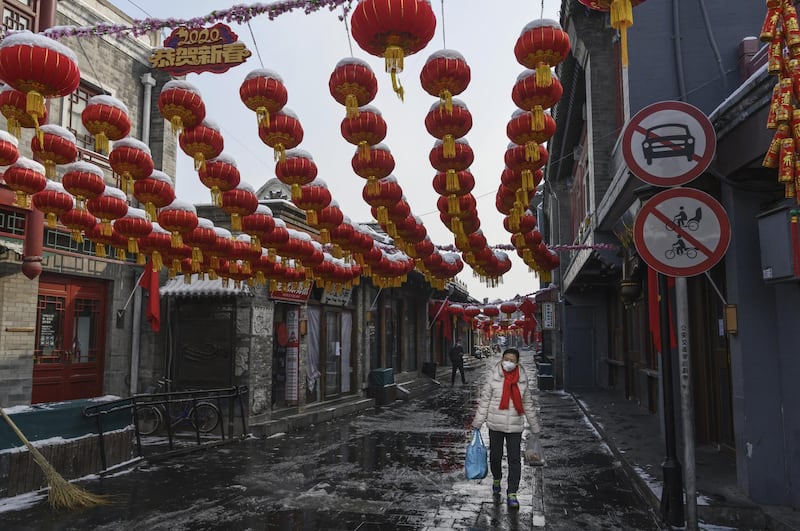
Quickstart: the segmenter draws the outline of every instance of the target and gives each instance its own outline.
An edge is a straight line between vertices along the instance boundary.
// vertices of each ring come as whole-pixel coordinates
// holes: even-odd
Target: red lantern
[[[393,89],[402,99],[403,91],[395,75],[403,71],[405,56],[411,55],[423,49],[434,35],[436,20],[429,0],[365,0],[358,3],[351,18],[351,32],[358,45],[366,52],[379,57],[384,57],[386,71],[391,74]]]
[[[506,151],[504,157],[504,161],[507,167],[513,171],[520,173],[521,181],[521,189],[527,192],[535,189],[536,183],[534,173],[545,165],[549,157],[548,153],[545,147],[541,145],[536,146],[537,156],[531,157],[529,151],[528,146],[519,146],[512,143]]]
[[[227,258],[233,251],[234,241],[231,232],[221,227],[214,226],[213,230],[215,234],[215,242],[203,258],[207,259],[210,254],[209,262],[211,267],[215,272],[224,269],[227,263],[223,264]]]
[[[192,231],[197,227],[198,220],[195,207],[189,203],[175,198],[174,201],[160,209],[158,213],[158,223],[166,230],[170,231],[172,236],[171,243],[173,248],[179,248],[184,245],[182,235]]]
[[[256,209],[252,214],[244,216],[241,220],[242,230],[251,236],[251,242],[255,248],[261,249],[261,241],[267,237],[275,228],[275,221],[271,209],[264,205],[259,204]]]
[[[217,125],[208,120],[204,120],[201,124],[191,127],[185,127],[179,136],[179,143],[182,150],[194,159],[194,169],[197,171],[204,168],[206,160],[212,159],[218,156],[222,153],[224,146],[224,141]]]
[[[56,178],[56,164],[68,164],[76,160],[78,154],[75,135],[65,128],[52,124],[41,125],[38,134],[31,139],[31,149],[35,157],[43,163],[45,167],[45,175],[49,178]]]
[[[66,192],[62,184],[52,180],[48,180],[44,189],[32,195],[32,205],[46,215],[48,227],[52,228],[56,228],[57,217],[60,216],[73,208],[75,204],[75,200],[73,196]]]
[[[212,203],[217,206],[221,206],[221,193],[235,188],[240,183],[240,174],[233,158],[223,153],[214,158],[205,161],[203,167],[198,170],[198,175],[201,182],[211,190]]]
[[[350,143],[357,146],[359,155],[364,158],[370,157],[370,147],[378,144],[385,138],[387,131],[386,123],[382,117],[380,111],[371,105],[360,107],[358,116],[352,118],[348,117],[344,118],[340,127],[342,136]]]
[[[329,79],[329,90],[335,100],[346,107],[346,116],[350,118],[358,117],[360,107],[366,105],[375,98],[378,88],[377,80],[373,71],[365,61],[352,57],[343,59],[338,62]]]
[[[503,225],[507,232],[514,233],[523,233],[535,229],[537,222],[537,218],[530,210],[526,210],[524,214],[520,216],[516,222],[512,220],[511,216],[507,216],[504,218]]]
[[[344,249],[349,251],[353,251],[358,247],[352,243],[357,232],[348,217],[343,215],[343,219],[340,224],[330,229],[329,232],[330,242],[341,249]]]
[[[534,127],[534,121],[532,113],[518,109],[513,113],[512,118],[507,125],[506,131],[509,139],[516,144],[526,146],[526,154],[530,160],[535,160],[539,153],[539,145],[549,140],[555,132],[556,128],[555,120],[551,117],[549,113],[544,113],[544,127],[538,131]]]
[[[444,158],[453,158],[456,156],[455,145],[455,139],[463,137],[468,133],[472,126],[472,117],[465,104],[461,101],[457,99],[453,99],[449,111],[438,104],[434,104],[430,109],[425,119],[425,125],[428,132],[436,138],[442,140],[443,144],[443,154]]]
[[[73,208],[60,216],[60,222],[70,230],[72,239],[77,243],[84,243],[83,233],[88,230],[96,224],[96,217],[84,209]]]
[[[109,140],[115,141],[120,140],[129,134],[131,126],[127,107],[119,100],[107,95],[98,95],[90,98],[81,115],[82,122],[87,131],[93,134],[95,139],[95,151],[107,153],[109,149]]]
[[[362,191],[362,196],[365,202],[376,209],[376,219],[381,225],[385,225],[389,221],[387,208],[399,203],[403,195],[402,189],[393,175],[391,175],[375,182],[374,186],[366,185]]]
[[[476,201],[474,196],[470,192],[459,196],[441,197],[437,200],[437,207],[439,211],[455,217],[462,217],[476,211]]]
[[[305,185],[311,182],[316,178],[318,170],[311,154],[304,150],[298,149],[293,149],[286,152],[286,157],[276,163],[275,169],[275,173],[278,179],[283,183],[291,186],[292,199],[299,196],[301,186]]]
[[[434,189],[438,194],[447,196],[452,195],[462,195],[471,192],[475,185],[475,180],[473,174],[468,170],[456,172],[455,178],[448,178],[447,172],[437,172],[433,179],[432,184]]]
[[[330,236],[329,231],[338,226],[343,222],[343,215],[341,210],[335,200],[331,200],[329,205],[317,211],[315,217],[315,223],[308,223],[320,230],[320,241],[323,243],[330,243]]]
[[[474,154],[466,139],[459,138],[454,140],[454,147],[453,156],[447,157],[445,155],[444,142],[440,140],[436,141],[434,146],[429,153],[429,160],[431,164],[436,170],[447,173],[448,185],[451,189],[457,187],[457,172],[468,169],[474,160]]]
[[[391,174],[395,167],[395,161],[388,147],[380,143],[370,147],[369,157],[362,157],[358,152],[351,158],[351,164],[356,174],[368,181],[367,186],[372,187],[376,186],[377,181],[387,177]]]
[[[508,301],[500,304],[499,308],[501,312],[506,314],[510,318],[513,313],[517,311],[517,304],[512,301]]]
[[[316,213],[329,205],[332,199],[331,194],[327,187],[327,185],[321,178],[316,178],[309,184],[302,186],[299,198],[293,200],[294,205],[306,211],[307,222],[312,225],[316,225]]]
[[[18,141],[16,137],[4,131],[0,131],[0,166],[8,166],[14,163],[19,158]]]
[[[147,236],[152,230],[152,223],[146,219],[146,212],[142,209],[129,207],[126,215],[114,221],[114,230],[121,236],[127,239],[127,252],[137,255],[137,261],[144,262],[139,256],[140,252],[138,244],[138,239]]]
[[[253,187],[248,183],[241,181],[237,187],[228,191],[222,192],[221,197],[221,207],[231,218],[231,229],[238,232],[242,231],[242,217],[253,214],[256,210],[258,206],[258,198]]]
[[[258,132],[261,141],[274,149],[274,157],[276,161],[285,159],[287,149],[292,149],[301,143],[304,135],[303,129],[296,115],[290,109],[284,108],[280,111],[275,113],[268,125],[259,125]]]
[[[544,110],[550,108],[556,104],[562,96],[563,88],[557,77],[553,75],[551,85],[544,87],[538,86],[536,82],[536,70],[526,70],[519,75],[515,84],[512,90],[512,99],[517,106],[521,109],[531,111],[533,115],[533,123],[532,130],[539,131],[544,129],[545,125]]]
[[[119,235],[114,232],[113,227],[109,224],[107,229],[103,223],[97,222],[85,231],[85,236],[91,240],[95,244],[94,251],[95,255],[100,258],[108,258],[106,245],[113,247],[116,244],[122,244],[123,240]]]
[[[7,85],[0,86],[0,111],[7,120],[7,131],[17,138],[21,135],[21,128],[38,128],[37,120],[43,123],[47,122],[47,106],[43,107],[44,111],[42,115],[38,117],[29,115],[26,108],[26,97],[25,93],[15,90]]]
[[[151,232],[147,235],[138,239],[138,245],[140,252],[143,256],[149,256],[153,272],[157,273],[163,268],[164,262],[171,248],[171,234],[157,223],[153,222],[151,228]]]
[[[87,200],[86,204],[87,210],[100,220],[100,230],[104,236],[111,236],[112,232],[111,221],[123,217],[128,211],[128,207],[126,194],[117,188],[107,186],[101,194],[91,199]]]
[[[515,45],[514,52],[518,62],[529,69],[535,69],[537,73],[536,82],[541,86],[549,86],[552,82],[551,69],[561,62],[568,56],[570,49],[570,41],[567,33],[562,30],[558,22],[547,19],[539,19],[531,22],[524,27]]]
[[[154,164],[149,147],[144,143],[134,138],[128,137],[121,140],[116,141],[109,155],[109,163],[114,171],[120,176],[120,188],[127,193],[131,193],[131,182],[148,177],[154,170]]]
[[[30,204],[30,196],[45,189],[47,181],[45,174],[45,168],[37,162],[24,157],[19,157],[3,174],[3,178],[7,186],[16,192],[15,202],[16,205],[23,208],[29,208]]]
[[[145,204],[145,210],[150,220],[157,219],[156,209],[165,207],[174,201],[175,197],[175,193],[171,178],[163,172],[154,169],[149,176],[136,180],[134,184],[134,195],[139,202]]]
[[[460,94],[467,88],[471,78],[470,68],[461,54],[454,50],[443,49],[433,53],[427,60],[420,73],[420,80],[423,89],[432,96],[441,98],[439,105],[448,113],[452,112],[453,96]]]
[[[184,128],[193,127],[200,124],[205,119],[206,113],[205,106],[199,91],[195,86],[183,80],[171,80],[164,85],[158,97],[158,108],[164,118],[171,123],[173,133],[177,134]]]
[[[288,94],[281,77],[276,73],[267,69],[255,69],[248,74],[240,87],[240,97],[245,106],[257,113],[258,125],[268,126],[270,121],[270,114],[280,111],[285,105],[288,99]]]
[[[214,230],[214,226],[212,221],[206,218],[197,217],[197,226],[191,231],[183,235],[183,241],[192,248],[192,255],[190,264],[194,273],[200,272],[203,263],[207,258],[204,253],[210,254],[216,241],[217,236]]]
[[[84,200],[98,196],[105,190],[105,175],[103,169],[91,163],[84,161],[79,161],[70,164],[65,167],[65,172],[62,178],[62,183],[65,189],[75,197],[77,201],[76,209],[85,209]]]
[[[487,305],[482,308],[482,313],[488,317],[490,317],[490,318],[499,316],[500,311],[498,307],[495,305]]]
[[[501,184],[498,188],[498,191],[496,195],[496,200],[495,204],[498,211],[505,215],[509,215],[514,206],[516,198],[515,190]]]
[[[40,34],[33,34],[28,31],[9,33],[0,43],[0,78],[16,90],[26,93],[26,111],[37,128],[45,115],[44,98],[63,97],[73,92],[81,82],[77,56],[72,50],[56,41]]]
[[[284,221],[279,218],[274,218],[275,229],[269,232],[259,235],[262,247],[266,247],[268,250],[268,254],[270,257],[274,257],[276,253],[276,249],[284,244],[289,238],[288,230]]]

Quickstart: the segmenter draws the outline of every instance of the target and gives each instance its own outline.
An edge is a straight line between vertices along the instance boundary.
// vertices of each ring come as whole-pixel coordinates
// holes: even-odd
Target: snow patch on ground
[[[47,498],[47,491],[41,491],[26,493],[11,497],[5,498],[0,498],[0,513],[28,509],[41,502]]]
[[[650,475],[650,474],[639,466],[634,464],[633,469],[637,474],[645,483],[656,496],[660,500],[663,488],[663,483]]]

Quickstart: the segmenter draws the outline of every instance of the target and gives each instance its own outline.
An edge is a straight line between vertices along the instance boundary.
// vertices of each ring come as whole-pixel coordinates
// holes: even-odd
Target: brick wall
[[[30,403],[32,383],[33,358],[38,282],[29,280],[21,273],[0,277],[0,319],[0,405],[9,406]]]

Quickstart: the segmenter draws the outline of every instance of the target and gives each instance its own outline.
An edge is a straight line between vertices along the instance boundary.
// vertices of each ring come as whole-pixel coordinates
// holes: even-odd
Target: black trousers
[[[452,368],[451,381],[451,385],[453,385],[455,381],[457,371],[460,371],[461,375],[462,384],[466,384],[465,378],[464,367],[463,362],[459,363],[453,363]]]
[[[489,429],[490,443],[490,469],[494,480],[500,480],[502,476],[503,445],[504,441],[508,452],[508,465],[509,471],[507,493],[515,493],[518,491],[521,475],[521,447],[522,433],[507,433]]]

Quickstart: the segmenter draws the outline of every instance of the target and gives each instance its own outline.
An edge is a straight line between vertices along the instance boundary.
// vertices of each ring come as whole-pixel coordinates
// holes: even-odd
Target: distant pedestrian
[[[452,369],[451,382],[451,386],[455,385],[456,371],[460,371],[461,375],[462,384],[466,384],[463,358],[464,350],[461,343],[461,339],[457,338],[454,345],[450,348],[449,353]]]
[[[502,359],[492,368],[482,389],[478,403],[477,411],[472,423],[473,429],[480,429],[485,422],[489,429],[490,451],[490,468],[493,478],[492,491],[495,496],[500,496],[501,490],[503,448],[504,441],[507,449],[509,474],[507,489],[507,502],[509,509],[519,509],[517,493],[521,476],[521,441],[526,419],[533,438],[528,445],[538,445],[540,430],[537,407],[538,399],[535,369],[530,377],[523,367],[519,365],[519,351],[514,348],[507,348],[503,353]]]

